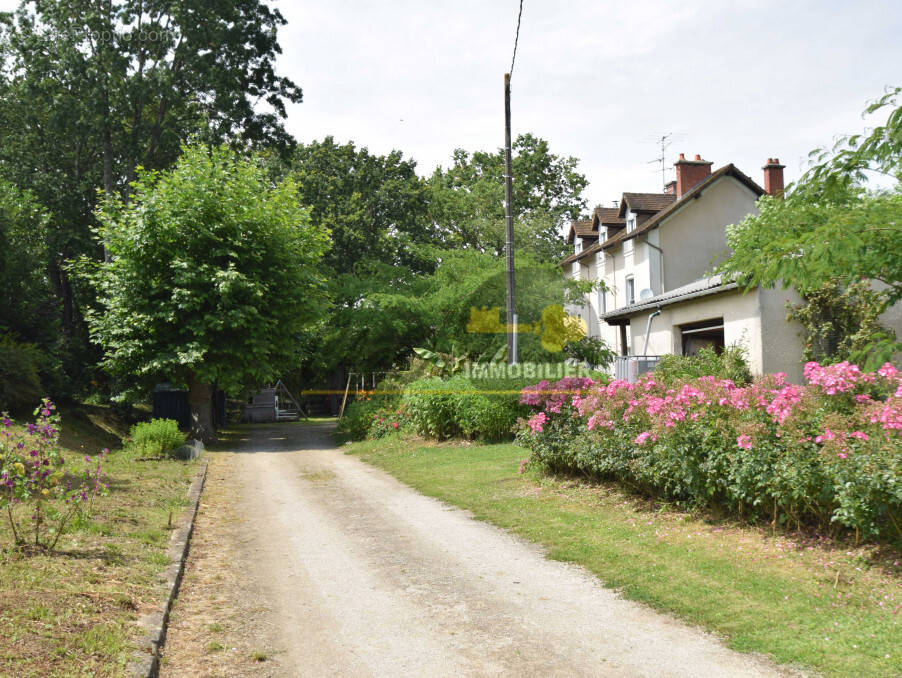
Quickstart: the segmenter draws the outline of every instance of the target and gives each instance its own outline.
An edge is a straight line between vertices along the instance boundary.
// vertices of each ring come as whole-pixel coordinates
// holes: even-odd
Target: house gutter
[[[653,319],[657,316],[661,314],[660,308],[653,312],[648,316],[643,353],[640,355],[647,356],[647,350],[650,337],[650,330]]]

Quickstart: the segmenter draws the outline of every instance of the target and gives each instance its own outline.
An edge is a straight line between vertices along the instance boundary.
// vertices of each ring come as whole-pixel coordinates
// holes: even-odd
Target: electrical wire
[[[523,0],[520,0],[518,17],[517,26],[514,45],[513,52],[512,61],[510,69],[509,74],[512,77],[516,57],[520,26],[522,16],[523,4]]]

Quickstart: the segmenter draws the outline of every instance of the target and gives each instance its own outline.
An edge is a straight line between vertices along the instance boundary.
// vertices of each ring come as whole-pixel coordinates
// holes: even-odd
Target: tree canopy
[[[341,366],[370,371],[388,369],[411,354],[412,348],[427,345],[446,352],[453,347],[474,356],[496,351],[504,336],[469,334],[465,330],[471,305],[496,306],[504,303],[504,231],[502,153],[454,151],[454,165],[447,170],[439,168],[426,181],[417,176],[415,163],[396,151],[380,157],[351,143],[338,144],[329,136],[322,141],[300,145],[287,162],[271,159],[274,176],[291,176],[298,185],[301,202],[310,205],[313,222],[331,230],[333,246],[325,261],[332,305],[329,318],[308,337],[308,345],[321,348],[307,363],[319,380]],[[563,298],[561,275],[554,265],[564,249],[562,225],[586,206],[581,194],[587,180],[576,171],[576,159],[553,155],[547,142],[529,134],[518,137],[515,146],[515,245],[518,271],[518,312],[538,322],[541,308]],[[520,355],[529,354],[533,343],[542,354],[541,343],[524,336]]]
[[[888,112],[887,123],[875,127],[869,133],[842,137],[829,149],[818,149],[811,154],[812,166],[796,183],[788,187],[784,199],[765,196],[758,201],[759,212],[728,228],[727,239],[731,252],[717,270],[737,279],[747,287],[781,285],[794,287],[804,294],[813,293],[834,282],[845,287],[863,280],[875,282],[885,308],[902,299],[902,226],[899,219],[902,209],[902,107],[899,102],[900,88],[893,88],[866,109],[866,114]],[[867,349],[870,361],[884,360],[902,346],[884,338]],[[877,176],[882,183],[890,182],[887,186],[875,187],[868,180]]]
[[[549,260],[561,258],[566,247],[561,233],[568,222],[579,217],[587,207],[582,192],[587,184],[585,177],[576,170],[578,160],[573,157],[560,157],[550,151],[548,142],[529,133],[518,136],[512,145],[513,189],[513,204],[515,220],[515,248],[525,249]],[[470,248],[502,254],[506,240],[504,213],[504,154],[502,148],[494,152],[478,151],[471,153],[458,148],[454,152],[452,165],[446,169],[438,167],[429,180],[430,215],[443,242],[452,247]]]
[[[168,2],[156,0],[63,1],[22,2],[15,12],[0,13],[0,175],[34,194],[50,213],[44,246],[47,274],[57,303],[64,338],[71,354],[70,377],[92,358],[81,318],[81,306],[93,303],[90,293],[80,297],[66,270],[66,261],[84,254],[100,258],[103,249],[90,237],[99,188],[126,196],[139,168],[160,169],[170,166],[180,154],[180,144],[199,132],[208,143],[226,142],[242,148],[262,146],[290,147],[292,140],[283,127],[286,102],[301,101],[301,89],[273,69],[280,50],[276,32],[285,22],[280,13],[260,0],[212,3],[199,0]]]
[[[45,237],[48,226],[48,213],[29,192],[20,190],[10,183],[0,179],[0,334],[13,331],[21,341],[44,342],[54,325],[56,318],[46,274],[45,261]]]
[[[408,266],[423,265],[412,246],[432,241],[426,214],[426,184],[416,173],[416,163],[395,150],[384,156],[371,154],[367,148],[357,148],[354,143],[337,144],[330,135],[321,141],[298,145],[288,162],[288,172],[297,186],[301,202],[311,208],[311,218],[314,223],[330,230],[333,245],[324,262],[336,275],[352,273],[360,262]]]
[[[145,386],[164,379],[189,386],[189,399],[198,415],[201,430],[212,431],[209,415],[209,389],[214,385],[233,394],[275,378],[286,366],[298,364],[302,332],[319,319],[324,311],[324,287],[318,266],[328,247],[328,231],[311,224],[308,211],[298,204],[296,185],[289,179],[272,186],[261,163],[236,156],[225,147],[186,146],[175,168],[164,172],[139,171],[131,201],[112,195],[98,210],[98,237],[106,242],[112,259],[104,263],[82,262],[86,276],[97,291],[100,309],[87,315],[93,338],[104,347],[103,365],[126,384]]]

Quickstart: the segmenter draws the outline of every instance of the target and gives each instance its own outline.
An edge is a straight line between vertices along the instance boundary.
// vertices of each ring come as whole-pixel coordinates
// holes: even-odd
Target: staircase
[[[251,401],[245,405],[243,421],[251,423],[267,423],[299,420],[301,416],[308,417],[303,409],[280,379],[274,387],[262,389],[251,397]]]

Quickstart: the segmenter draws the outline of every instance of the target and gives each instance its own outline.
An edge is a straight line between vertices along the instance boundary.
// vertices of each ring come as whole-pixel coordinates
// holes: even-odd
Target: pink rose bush
[[[805,385],[790,384],[783,373],[766,375],[744,386],[710,376],[665,385],[650,372],[633,385],[619,380],[601,384],[588,379],[564,379],[555,383],[543,382],[522,390],[521,401],[536,411],[519,433],[519,441],[531,450],[531,462],[554,472],[577,472],[620,481],[642,492],[686,505],[724,508],[741,517],[757,516],[798,526],[838,524],[872,537],[894,531],[902,538],[902,373],[889,363],[872,373],[845,362],[824,367],[812,361],[804,367]]]

